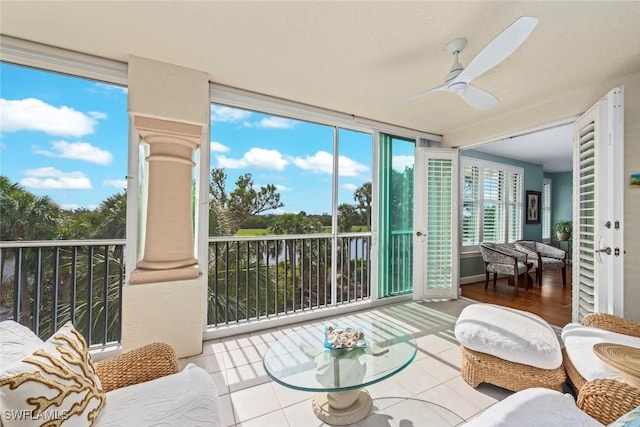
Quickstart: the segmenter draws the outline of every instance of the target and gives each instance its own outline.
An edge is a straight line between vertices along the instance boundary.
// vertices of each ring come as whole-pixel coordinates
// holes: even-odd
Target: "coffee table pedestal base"
[[[312,402],[313,411],[319,419],[328,424],[333,425],[349,425],[357,422],[363,419],[370,413],[372,406],[372,400],[367,390],[362,389],[342,392],[328,392],[318,393],[313,397]]]

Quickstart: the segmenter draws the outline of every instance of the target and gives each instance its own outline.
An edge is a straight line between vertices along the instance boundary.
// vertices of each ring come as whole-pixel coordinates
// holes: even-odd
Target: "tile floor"
[[[355,425],[362,427],[397,427],[452,426],[460,425],[511,393],[503,389],[483,384],[477,389],[470,388],[459,375],[460,355],[453,329],[458,313],[470,302],[458,301],[428,302],[410,301],[346,315],[330,321],[340,324],[347,324],[349,320],[367,318],[380,319],[397,324],[412,332],[418,344],[418,352],[413,362],[401,372],[367,388],[373,399],[373,409],[369,416]],[[271,343],[301,325],[292,325],[284,327],[204,342],[203,354],[180,360],[182,366],[193,363],[206,369],[212,377],[219,391],[222,426],[227,427],[313,427],[326,425],[313,414],[311,403],[312,393],[289,389],[269,379],[262,365],[262,357]],[[321,319],[306,324],[323,323]]]

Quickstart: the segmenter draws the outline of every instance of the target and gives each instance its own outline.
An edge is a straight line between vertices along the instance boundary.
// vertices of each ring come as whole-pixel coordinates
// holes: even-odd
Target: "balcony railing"
[[[122,288],[124,277],[124,260],[125,240],[73,241],[59,240],[55,241],[15,242],[0,242],[0,320],[12,319],[29,327],[42,338],[48,337],[70,319],[91,346],[104,346],[121,341]]]
[[[340,235],[303,235],[209,238],[208,324],[215,327],[312,310],[364,300],[370,297],[371,266],[370,257],[371,233],[352,233]],[[98,347],[119,343],[121,339],[122,291],[125,275],[125,240],[60,241],[0,242],[0,320],[13,319],[29,327],[42,338],[48,337],[70,319],[90,345]]]
[[[290,313],[314,310],[331,305],[340,305],[369,298],[371,273],[370,252],[371,233],[352,233],[335,236],[315,235],[260,236],[255,237],[209,238],[208,323],[210,327],[283,315]],[[335,238],[336,243],[334,255],[332,242]]]

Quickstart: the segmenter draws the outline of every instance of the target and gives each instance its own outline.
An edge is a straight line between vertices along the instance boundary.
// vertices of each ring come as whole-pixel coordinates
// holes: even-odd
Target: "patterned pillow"
[[[4,427],[15,427],[28,425],[73,427],[92,426],[105,402],[105,394],[95,371],[87,345],[81,334],[68,322],[39,348],[0,373],[0,407],[9,409],[2,412]]]
[[[3,371],[16,362],[30,354],[35,350],[43,346],[43,341],[28,328],[12,320],[0,321],[0,371]]]

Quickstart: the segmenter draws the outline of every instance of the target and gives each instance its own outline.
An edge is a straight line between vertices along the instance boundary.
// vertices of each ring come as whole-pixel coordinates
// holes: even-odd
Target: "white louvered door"
[[[414,228],[416,232],[414,238],[414,298],[457,298],[459,278],[458,213],[458,200],[459,154],[458,150],[451,150],[416,148],[414,196]]]
[[[573,321],[579,321],[590,312],[603,312],[622,315],[623,289],[623,187],[623,87],[611,91],[579,119],[574,124],[573,219]]]

